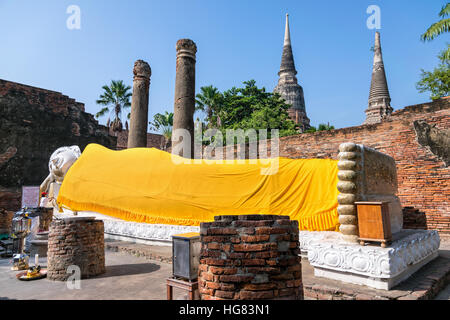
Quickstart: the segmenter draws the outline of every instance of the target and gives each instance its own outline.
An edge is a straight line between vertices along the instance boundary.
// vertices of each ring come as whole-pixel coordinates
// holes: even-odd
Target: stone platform
[[[429,263],[400,284],[396,286],[391,290],[382,290],[321,277],[314,276],[314,267],[311,266],[306,258],[302,259],[302,279],[303,283],[305,300],[427,300],[436,299],[437,296],[442,296],[440,300],[449,300],[450,296],[445,294],[450,288],[450,237],[446,242],[444,238],[439,251],[440,256]],[[171,262],[171,247],[165,246],[152,246],[127,242],[108,240],[105,243],[105,248],[109,251],[127,253],[133,256],[143,257],[155,261]]]
[[[350,243],[343,241],[341,233],[335,232],[311,232],[307,235],[303,234],[303,251],[307,251],[307,256],[310,263],[314,268],[314,276],[323,277],[366,286],[378,289],[388,290],[405,280],[422,267],[437,257],[440,241],[437,231],[429,230],[409,230],[405,229],[393,235],[393,241],[389,247],[383,248],[378,245],[370,245],[362,246],[357,243]]]
[[[388,290],[408,277],[430,261],[437,257],[437,250],[439,246],[439,237],[436,231],[404,230],[395,234],[394,242],[389,248],[382,248],[378,246],[368,245],[363,247],[358,244],[350,244],[342,241],[340,232],[317,232],[299,231],[299,237],[301,254],[302,258],[309,259],[317,277],[328,277],[350,283],[354,283],[384,290]],[[129,222],[92,212],[78,212],[78,216],[93,216],[104,221],[105,239],[119,243],[129,243],[126,248],[116,248],[112,250],[136,252],[135,246],[130,243],[136,243],[139,247],[152,246],[171,246],[171,235],[190,232],[199,232],[199,227],[191,226],[185,226],[163,225]],[[64,214],[56,214],[56,216],[65,215],[72,215],[71,211],[65,210]],[[154,256],[147,253],[143,256]],[[326,253],[326,259],[322,256]],[[169,258],[163,260],[168,262]]]

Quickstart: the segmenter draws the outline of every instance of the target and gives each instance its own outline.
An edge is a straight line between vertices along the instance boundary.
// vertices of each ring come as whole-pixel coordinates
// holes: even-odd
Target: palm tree
[[[149,123],[152,129],[157,131],[161,130],[161,132],[165,139],[166,143],[164,149],[167,149],[170,144],[171,140],[172,131],[173,123],[173,113],[168,113],[170,112],[165,111],[165,114],[162,114],[158,113],[154,115],[154,121]]]
[[[221,94],[216,87],[211,86],[201,87],[201,93],[196,95],[196,110],[200,110],[206,112],[207,119],[209,128],[212,126],[212,120],[214,111],[217,111],[217,106],[218,108],[219,101]]]
[[[450,18],[444,18],[450,14],[450,3],[447,3],[447,4],[443,6],[438,16],[443,18],[439,21],[431,25],[428,29],[421,37],[422,41],[431,41],[436,37],[443,33],[448,32],[450,31]],[[446,59],[450,59],[450,48],[449,46],[444,54],[444,58]]]
[[[102,87],[104,91],[96,102],[97,104],[105,106],[104,108],[99,111],[96,115],[97,118],[104,115],[109,112],[111,114],[114,110],[114,118],[112,122],[110,120],[110,114],[107,121],[107,126],[112,128],[113,132],[122,131],[123,128],[121,120],[121,115],[123,110],[131,106],[130,98],[133,94],[129,91],[131,87],[124,84],[122,80],[112,80],[109,86],[105,85]],[[126,120],[126,127],[128,127],[128,123]]]

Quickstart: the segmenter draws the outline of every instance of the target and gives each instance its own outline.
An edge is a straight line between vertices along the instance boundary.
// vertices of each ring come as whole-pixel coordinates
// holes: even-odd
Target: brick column
[[[2,209],[0,209],[0,234],[5,233],[9,234],[11,231],[12,225],[12,221],[14,214],[14,212],[13,211],[9,211]]]
[[[199,291],[202,299],[207,300],[233,299],[238,300],[271,299],[303,299],[303,291],[301,273],[301,259],[299,255],[299,236],[298,221],[291,221],[288,216],[260,215],[246,215],[242,216],[221,216],[215,217],[215,222],[201,224],[201,238],[202,246],[199,269]]]
[[[176,69],[175,99],[174,106],[173,130],[172,137],[172,150],[176,150],[176,146],[181,143],[183,147],[185,157],[193,158],[194,148],[194,124],[193,117],[195,109],[195,69],[197,46],[191,39],[181,39],[177,41],[176,48],[177,52]],[[191,138],[186,140],[180,138],[181,133],[176,130],[181,129],[187,130]],[[174,151],[175,154],[181,155],[181,150],[178,152]],[[190,153],[185,152],[190,149]]]
[[[104,226],[103,221],[88,217],[73,217],[55,220],[51,224],[48,239],[48,268],[47,277],[51,280],[65,281],[72,274],[67,272],[68,266],[79,266],[82,278],[87,278],[104,273],[105,269],[104,234]]]
[[[151,69],[147,62],[138,59],[135,63],[133,71],[134,76],[133,83],[132,101],[130,119],[130,128],[128,138],[128,148],[143,147],[147,146],[148,109],[149,95],[149,87],[150,83]]]

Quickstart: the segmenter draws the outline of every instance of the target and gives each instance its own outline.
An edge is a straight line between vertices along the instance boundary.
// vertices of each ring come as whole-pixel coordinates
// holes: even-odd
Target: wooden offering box
[[[386,247],[386,244],[392,241],[392,236],[388,206],[388,202],[354,202],[357,208],[359,231],[359,236],[360,244],[364,245],[366,240],[367,241],[381,242],[381,247]]]

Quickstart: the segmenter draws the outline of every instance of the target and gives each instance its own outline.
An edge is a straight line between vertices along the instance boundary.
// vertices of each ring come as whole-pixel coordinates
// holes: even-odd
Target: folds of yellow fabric
[[[313,231],[338,230],[337,200],[337,161],[329,159],[295,159],[279,158],[259,160],[228,160],[218,163],[214,160],[189,161],[171,154],[154,148],[136,148],[118,151],[110,150],[100,145],[90,144],[85,149],[80,157],[66,174],[57,199],[59,205],[77,211],[93,211],[129,221],[162,224],[187,225],[198,225],[202,222],[212,221],[216,215],[260,214],[287,215],[299,222],[300,229]]]

